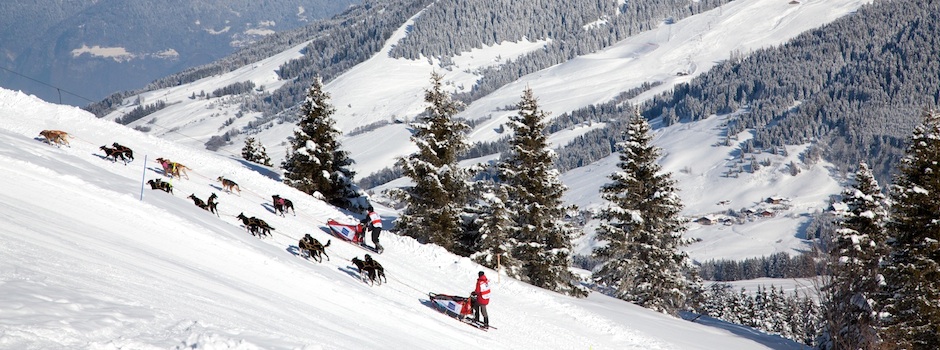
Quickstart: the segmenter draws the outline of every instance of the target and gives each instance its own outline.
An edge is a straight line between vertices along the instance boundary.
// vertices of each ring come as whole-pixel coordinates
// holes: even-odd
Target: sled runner
[[[363,228],[361,224],[345,224],[329,218],[327,225],[330,229],[331,233],[344,241],[352,244],[372,253],[381,254],[373,248],[365,244],[360,236],[364,228]]]

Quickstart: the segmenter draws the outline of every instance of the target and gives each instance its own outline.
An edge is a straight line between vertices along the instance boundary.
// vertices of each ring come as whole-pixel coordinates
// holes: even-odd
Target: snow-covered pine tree
[[[772,321],[776,311],[771,309],[772,305],[770,303],[768,289],[763,285],[758,285],[757,289],[754,293],[753,298],[754,305],[753,312],[753,322],[752,327],[763,330],[770,332]]]
[[[730,321],[733,313],[733,301],[735,297],[732,285],[722,282],[718,282],[710,285],[706,290],[706,298],[702,305],[703,313],[704,314],[714,318]]]
[[[247,138],[243,147],[241,155],[242,155],[243,159],[253,162],[255,161],[254,158],[257,153],[255,143],[255,139],[252,137]]]
[[[549,147],[545,130],[546,113],[540,109],[532,90],[527,88],[517,106],[518,114],[509,117],[507,125],[514,133],[509,142],[510,148],[506,155],[498,164],[500,185],[505,189],[513,222],[510,235],[514,241],[508,255],[521,265],[511,267],[510,274],[517,268],[519,273],[512,276],[537,286],[571,295],[582,296],[587,292],[582,289],[569,269],[571,261],[571,240],[577,231],[565,219],[566,211],[574,209],[563,206],[561,199],[567,188],[560,180],[558,171],[553,165],[555,154]]]
[[[821,321],[820,307],[814,299],[806,295],[800,296],[798,292],[794,291],[792,302],[792,309],[786,313],[790,315],[795,315],[791,324],[791,334],[788,338],[813,347],[819,332],[819,325]]]
[[[471,257],[475,261],[487,267],[495,268],[499,267],[507,270],[509,275],[518,275],[520,263],[507,253],[515,245],[515,239],[510,236],[513,216],[506,204],[508,196],[504,187],[491,183],[481,182],[480,187],[490,187],[486,189],[480,189],[477,193],[482,193],[481,204],[483,212],[476,218],[480,236],[480,241]]]
[[[242,150],[242,157],[246,160],[267,166],[272,166],[270,157],[267,155],[265,147],[253,137],[246,138],[245,144]]]
[[[843,201],[849,208],[838,223],[840,227],[829,244],[827,282],[820,292],[824,318],[823,335],[816,347],[823,349],[873,349],[878,341],[874,301],[881,287],[880,265],[887,254],[885,222],[888,214],[884,194],[866,163],[861,163],[855,175],[854,185],[843,190]]]
[[[257,141],[257,151],[255,156],[256,162],[266,166],[273,166],[272,160],[267,154],[265,146],[259,141]]]
[[[733,307],[734,311],[731,318],[731,322],[751,327],[755,327],[757,323],[755,316],[756,307],[755,306],[754,298],[743,286],[737,294],[734,300],[735,303]]]
[[[412,179],[414,186],[397,191],[397,197],[407,204],[396,223],[399,233],[414,238],[423,243],[434,243],[453,252],[455,241],[461,234],[461,213],[468,200],[469,195],[468,172],[457,165],[458,155],[467,150],[469,146],[466,140],[466,132],[470,129],[465,123],[454,118],[462,107],[462,103],[451,98],[450,94],[443,90],[441,74],[434,72],[431,78],[432,87],[425,92],[425,100],[428,104],[426,111],[411,124],[413,131],[412,139],[419,151],[408,156],[399,158],[398,163],[404,175]]]
[[[737,293],[727,284],[716,283],[711,285],[706,293],[709,297],[703,303],[708,315],[728,322],[750,327],[809,345],[813,345],[819,319],[817,305],[809,296],[801,296],[795,290],[791,297],[786,294],[783,288],[777,288],[772,285],[769,290],[765,287],[759,286],[757,292],[748,292],[743,286]]]
[[[919,349],[940,349],[940,267],[940,183],[940,111],[924,109],[923,120],[913,131],[910,145],[900,163],[891,194],[892,199],[888,231],[893,240],[890,244],[892,250],[888,263],[883,270],[886,284],[884,310],[888,315],[885,320],[887,328],[880,333],[886,344],[896,345],[900,348]]]
[[[601,222],[597,230],[597,238],[603,245],[595,249],[594,255],[601,264],[593,271],[596,282],[611,289],[611,294],[616,297],[657,311],[673,314],[688,307],[689,301],[702,290],[701,281],[687,255],[678,248],[690,242],[682,236],[687,221],[680,216],[682,205],[670,173],[661,173],[661,168],[656,162],[660,151],[651,144],[650,125],[636,110],[629,120],[625,141],[617,144],[620,151],[618,170],[608,177],[614,181],[603,186],[600,192],[609,205],[598,214]]]
[[[769,310],[767,323],[768,325],[768,331],[775,334],[785,335],[790,327],[790,317],[793,317],[788,309],[788,303],[783,288],[777,288],[772,284],[767,299],[768,310]]]
[[[322,90],[322,80],[318,76],[308,89],[306,98],[301,107],[301,115],[291,143],[292,150],[281,164],[284,174],[284,183],[315,197],[317,192],[326,201],[337,206],[353,210],[361,210],[355,199],[360,196],[358,189],[353,184],[354,172],[348,168],[353,162],[346,151],[341,150],[339,141],[340,133],[334,126],[333,114],[336,110],[329,102],[330,95]]]

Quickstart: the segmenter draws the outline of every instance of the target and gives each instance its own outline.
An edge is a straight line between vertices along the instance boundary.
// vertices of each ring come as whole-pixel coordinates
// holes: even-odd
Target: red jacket
[[[486,276],[484,274],[477,279],[475,291],[477,297],[476,302],[481,305],[488,305],[490,298],[490,290]]]

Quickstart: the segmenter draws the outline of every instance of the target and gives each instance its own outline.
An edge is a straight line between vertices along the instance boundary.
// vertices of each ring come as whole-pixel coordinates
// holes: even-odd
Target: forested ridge
[[[718,7],[731,0],[705,0],[692,2],[679,0],[651,0],[622,2],[597,0],[517,2],[505,0],[481,2],[469,0],[436,1],[417,18],[407,37],[395,46],[390,54],[394,57],[417,59],[421,57],[433,57],[441,60],[446,67],[450,57],[475,48],[508,42],[549,40],[544,49],[531,52],[516,59],[508,59],[500,65],[477,71],[482,77],[468,93],[459,94],[457,98],[467,103],[486,95],[524,75],[538,71],[579,56],[597,51],[637,33],[651,29],[665,21],[674,21]]]
[[[755,135],[745,147],[763,149],[786,144],[797,144],[814,141],[823,148],[824,156],[845,170],[853,168],[860,161],[869,162],[879,179],[887,179],[900,158],[905,142],[916,123],[917,112],[926,105],[936,105],[940,91],[940,62],[936,58],[940,48],[939,3],[908,0],[874,2],[830,24],[803,34],[784,45],[757,51],[740,60],[728,60],[690,82],[676,87],[672,93],[660,95],[644,106],[645,116],[662,117],[666,123],[693,121],[717,113],[725,113],[744,108],[748,111],[730,126],[729,135],[753,128]]]
[[[451,57],[474,48],[510,41],[551,39],[551,43],[543,50],[532,52],[518,59],[479,72],[483,77],[470,92],[456,96],[462,101],[471,102],[524,75],[606,47],[633,34],[649,29],[666,20],[676,20],[714,8],[730,0],[710,0],[693,2],[673,0],[651,0],[625,3],[598,0],[517,2],[501,1],[484,3],[462,0],[441,1],[417,0],[374,0],[355,6],[331,19],[319,21],[300,29],[278,33],[223,59],[154,81],[144,89],[117,93],[102,101],[85,108],[102,117],[127,97],[146,91],[183,84],[210,76],[228,72],[309,40],[304,56],[284,64],[278,71],[280,78],[291,81],[272,93],[246,102],[246,108],[265,113],[253,126],[259,125],[276,117],[291,119],[314,75],[319,75],[327,82],[375,54],[395,30],[419,13],[407,37],[393,47],[391,56],[404,58],[435,57],[446,64]]]
[[[898,159],[906,138],[916,121],[911,116],[926,104],[936,104],[940,91],[940,61],[936,60],[940,3],[908,0],[876,1],[830,24],[807,32],[781,46],[732,55],[709,71],[641,104],[642,113],[649,118],[661,117],[665,125],[705,118],[712,114],[746,111],[729,124],[729,135],[751,129],[756,136],[741,146],[748,149],[763,149],[814,141],[821,146],[825,157],[845,171],[863,160],[868,162],[879,179],[886,181]],[[393,57],[436,57],[445,61],[454,54],[503,41],[552,39],[549,45],[509,63],[485,70],[471,93],[456,97],[467,103],[525,74],[604,47],[668,18],[676,19],[718,6],[725,1],[686,2],[660,1],[619,3],[602,1],[508,3],[502,0],[485,7],[470,1],[373,1],[351,8],[339,16],[293,31],[277,34],[222,60],[153,82],[147,90],[181,84],[234,69],[304,41],[312,40],[303,57],[283,65],[278,74],[291,81],[275,92],[248,99],[245,107],[265,114],[250,126],[254,128],[278,116],[289,120],[315,73],[327,82],[378,51],[393,31],[419,12],[408,36],[393,47]],[[590,163],[610,154],[622,131],[623,102],[638,93],[631,90],[614,100],[554,117],[549,126],[549,131],[583,121],[608,121],[608,127],[590,132],[560,150],[556,165],[563,171]],[[101,115],[124,97],[141,91],[119,93],[87,109]],[[660,82],[649,82],[641,91]]]
[[[935,58],[940,50],[939,4],[905,0],[875,2],[827,25],[800,35],[784,45],[758,50],[748,54],[736,54],[689,82],[639,104],[645,117],[652,119],[662,117],[663,125],[700,120],[711,115],[744,111],[728,125],[729,136],[751,129],[755,136],[740,146],[749,150],[768,150],[779,146],[815,142],[825,158],[838,166],[842,172],[850,171],[861,161],[867,162],[880,180],[887,181],[893,172],[923,106],[935,106],[940,98],[940,62]],[[563,148],[556,163],[563,171],[588,164],[612,153],[614,144],[622,138],[624,110],[623,105],[625,95],[606,103],[590,106],[558,116],[564,125],[586,121],[609,121],[607,127],[589,132]]]

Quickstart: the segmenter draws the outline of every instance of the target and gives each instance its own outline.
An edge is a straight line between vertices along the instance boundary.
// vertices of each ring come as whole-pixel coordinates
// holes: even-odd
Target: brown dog
[[[165,175],[175,177],[182,179],[181,175],[189,179],[187,170],[189,168],[179,163],[170,161],[170,160],[162,158],[157,158],[155,161],[161,164]]]
[[[232,181],[221,176],[217,178],[217,180],[222,183],[223,189],[230,193],[232,193],[233,189],[237,191],[240,196],[240,188],[238,184],[233,181]]]
[[[185,176],[187,180],[188,178],[189,180],[187,169],[190,169],[184,165],[175,162],[171,162],[170,164],[171,174],[181,180],[182,176]]]
[[[69,140],[67,139],[73,137],[67,133],[63,131],[57,130],[42,130],[39,134],[45,138],[47,143],[52,144],[58,146],[65,145],[70,147]]]

